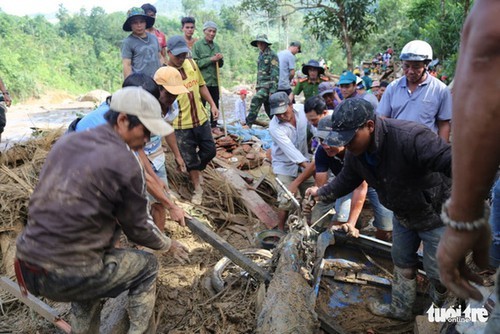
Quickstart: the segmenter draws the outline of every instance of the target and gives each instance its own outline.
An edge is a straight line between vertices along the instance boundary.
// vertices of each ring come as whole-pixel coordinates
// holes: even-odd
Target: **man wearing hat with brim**
[[[292,41],[287,49],[282,51],[278,52],[279,64],[279,73],[278,91],[283,91],[290,95],[292,91],[290,83],[293,78],[294,78],[295,74],[296,60],[295,56],[297,53],[301,53],[301,43],[297,41]]]
[[[155,254],[142,250],[114,247],[123,231],[132,242],[170,255],[184,263],[188,260],[187,248],[179,242],[169,238],[157,228],[148,212],[144,171],[133,151],[142,149],[152,133],[163,136],[173,132],[172,127],[162,119],[160,103],[154,96],[141,87],[125,87],[114,93],[111,98],[110,109],[106,115],[107,124],[84,132],[68,134],[60,138],[52,148],[41,171],[37,186],[30,198],[28,222],[17,240],[16,261],[18,283],[25,289],[36,295],[60,302],[71,302],[71,333],[99,333],[102,299],[118,297],[123,291],[128,293],[128,314],[130,321],[129,333],[146,333],[151,322],[155,301],[158,261]]]
[[[202,102],[202,98],[209,103],[210,109],[213,119],[218,119],[218,109],[210,94],[200,70],[193,59],[186,59],[190,51],[183,36],[176,35],[169,38],[167,42],[168,65],[180,71],[182,77],[184,86],[188,89],[189,93],[180,95],[177,100],[179,104],[179,115],[173,122],[177,142],[182,156],[185,162],[194,191],[191,200],[194,205],[201,205],[203,198],[203,189],[201,185],[203,180],[202,172],[210,161],[216,156],[216,148],[211,129],[210,123],[210,119]]]
[[[290,99],[293,100],[294,96],[298,95],[303,91],[305,100],[313,96],[318,94],[318,87],[321,82],[329,81],[329,78],[323,75],[325,71],[318,61],[314,60],[310,60],[307,64],[303,64],[302,69],[302,73],[308,77],[300,79],[298,83],[294,89],[292,94],[290,95]]]
[[[252,98],[250,106],[250,111],[246,119],[246,124],[250,127],[255,123],[262,105],[264,105],[265,111],[269,118],[271,118],[269,103],[269,97],[277,91],[279,78],[279,60],[277,54],[269,47],[272,45],[265,34],[259,34],[250,44],[255,47],[256,47],[260,50],[258,60],[258,68],[256,88],[256,93]]]
[[[304,112],[295,110],[292,103],[285,92],[277,92],[270,96],[271,117],[273,116],[269,125],[269,132],[273,141],[271,148],[272,168],[274,173],[287,188],[309,164],[309,157],[307,143],[307,120]],[[280,230],[284,230],[287,217],[291,202],[286,196],[283,190],[279,189],[278,194],[279,210],[278,214],[279,218],[278,227]],[[308,186],[313,185],[313,181],[311,177],[309,180],[302,182],[300,189],[304,192]]]
[[[127,18],[123,26],[123,30],[132,32],[128,37],[123,40],[121,52],[124,80],[132,73],[141,72],[151,77],[153,77],[157,69],[161,66],[160,59],[162,58],[160,45],[155,35],[146,31],[154,25],[155,19],[145,14],[144,10],[139,7],[132,7],[127,13]]]
[[[344,167],[339,175],[328,184],[320,188],[314,187],[307,190],[307,194],[322,200],[332,200],[348,194],[365,181],[376,190],[382,204],[394,212],[393,229],[392,259],[394,263],[394,278],[392,288],[392,301],[389,305],[377,300],[369,304],[370,311],[377,315],[407,321],[415,318],[412,311],[416,298],[416,275],[419,263],[418,249],[423,241],[423,265],[430,282],[430,295],[433,302],[437,307],[441,307],[446,299],[446,288],[441,284],[436,259],[436,249],[444,229],[441,213],[442,205],[449,196],[451,187],[451,146],[427,127],[415,122],[376,117],[371,103],[357,98],[343,101],[335,110],[332,117],[332,130],[326,141],[329,146],[345,146],[348,151],[345,156]]]
[[[217,108],[219,108],[219,103],[220,95],[218,78],[217,73],[217,65],[220,69],[224,64],[223,54],[221,52],[220,46],[214,42],[217,32],[217,25],[212,21],[208,21],[204,23],[203,28],[204,38],[199,40],[193,45],[192,52],[192,58],[197,64],[202,74],[208,89]],[[211,118],[211,125],[212,129],[217,127],[217,119],[213,119],[213,115]],[[207,101],[203,100],[204,107]]]

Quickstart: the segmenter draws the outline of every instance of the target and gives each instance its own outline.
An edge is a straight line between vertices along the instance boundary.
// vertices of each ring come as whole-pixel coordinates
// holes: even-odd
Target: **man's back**
[[[279,77],[278,90],[286,90],[291,89],[290,82],[290,71],[295,69],[295,57],[290,50],[286,49],[281,51],[278,53],[279,63]]]

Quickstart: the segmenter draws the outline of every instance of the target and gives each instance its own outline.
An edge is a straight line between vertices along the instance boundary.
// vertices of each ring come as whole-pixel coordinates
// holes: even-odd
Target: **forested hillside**
[[[397,54],[406,42],[416,38],[426,40],[434,47],[434,58],[439,58],[447,75],[452,78],[456,61],[460,32],[464,18],[473,2],[468,0],[346,0],[322,1],[323,8],[318,5],[319,1],[291,0],[266,1],[260,0],[225,1],[217,2],[210,0],[182,0],[173,11],[169,12],[169,2],[157,1],[159,12],[156,25],[169,36],[180,33],[180,17],[184,14],[194,16],[197,20],[197,36],[202,37],[201,25],[207,20],[214,20],[220,26],[216,39],[223,51],[226,63],[221,71],[223,85],[229,87],[241,83],[251,84],[255,81],[257,50],[248,44],[257,33],[267,33],[275,51],[285,48],[291,40],[301,40],[303,53],[298,56],[298,64],[323,57],[330,66],[333,73],[337,73],[364,60],[369,60],[378,52],[383,52],[390,46]],[[93,8],[90,12],[82,10],[78,13],[69,13],[64,7],[60,7],[55,24],[43,17],[13,16],[0,11],[0,74],[17,102],[43,94],[47,89],[61,89],[75,94],[94,89],[115,90],[120,86],[122,79],[120,49],[122,39],[128,35],[121,28],[125,18],[126,7],[121,13],[107,13],[100,7]],[[343,21],[348,22],[344,29],[338,25]]]

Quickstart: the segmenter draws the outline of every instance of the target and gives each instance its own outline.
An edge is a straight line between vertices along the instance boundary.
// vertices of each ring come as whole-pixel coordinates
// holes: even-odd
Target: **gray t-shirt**
[[[153,77],[158,68],[161,66],[159,57],[160,47],[157,38],[153,34],[147,33],[147,37],[143,39],[131,34],[126,38],[123,41],[121,53],[123,59],[131,59],[132,63],[132,73],[140,72],[152,77]]]
[[[295,69],[295,56],[288,49],[280,51],[278,54],[279,62],[279,75],[278,90],[284,90],[291,89],[289,75],[291,70]]]

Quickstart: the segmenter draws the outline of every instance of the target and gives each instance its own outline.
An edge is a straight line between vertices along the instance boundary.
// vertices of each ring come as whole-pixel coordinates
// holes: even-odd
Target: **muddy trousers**
[[[72,312],[71,318],[72,334],[91,334],[99,332],[100,322],[100,314],[102,307],[102,298],[115,298],[123,292],[128,290],[128,310],[130,321],[129,334],[147,333],[155,303],[156,279],[158,268],[158,263],[154,254],[136,250],[114,249],[105,254],[103,260],[104,268],[94,276],[87,277],[63,275],[61,273],[47,272],[31,264],[20,265],[27,289],[36,296],[43,296],[55,301],[64,302],[71,302]]]
[[[259,88],[256,93],[252,98],[251,101],[249,114],[247,116],[246,120],[246,124],[250,126],[253,125],[263,104],[266,113],[270,119],[272,118],[270,114],[269,96],[269,89],[265,88]]]

